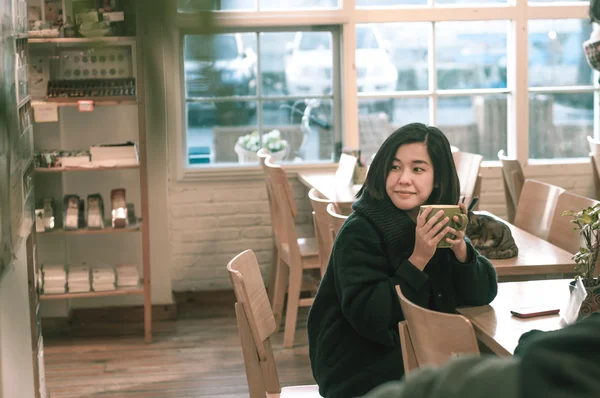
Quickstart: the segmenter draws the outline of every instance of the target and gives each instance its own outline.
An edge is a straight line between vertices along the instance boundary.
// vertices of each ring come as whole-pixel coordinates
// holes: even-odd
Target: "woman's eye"
[[[400,166],[396,165],[392,165],[392,170],[399,170],[400,168]]]
[[[425,170],[419,167],[417,167],[412,170],[417,173],[424,171]]]

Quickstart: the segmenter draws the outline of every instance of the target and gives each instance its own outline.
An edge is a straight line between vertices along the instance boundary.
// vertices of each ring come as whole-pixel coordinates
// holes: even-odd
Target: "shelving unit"
[[[74,172],[78,172],[101,171],[114,170],[135,169],[139,169],[141,165],[138,164],[134,165],[130,165],[108,166],[104,166],[82,167],[84,166],[76,167],[59,167],[45,168],[41,167],[35,168],[35,173],[51,173]]]
[[[98,297],[101,292],[104,297],[111,296],[140,295],[144,294],[144,287],[118,287],[115,291],[97,292],[72,293],[58,294],[44,294],[40,296],[41,300],[75,299],[80,298]]]
[[[112,188],[125,188],[127,192],[127,202],[134,202],[138,223],[122,228],[112,228],[109,220],[105,229],[91,229],[65,230],[59,228],[37,234],[39,246],[48,241],[45,254],[56,258],[54,251],[57,242],[64,241],[65,265],[69,265],[69,258],[81,258],[86,256],[84,245],[89,244],[89,258],[85,258],[86,263],[92,264],[96,261],[107,263],[103,256],[114,258],[119,255],[139,259],[140,285],[131,287],[119,287],[110,291],[92,291],[80,293],[41,294],[40,299],[46,301],[88,299],[107,297],[144,296],[144,335],[146,343],[152,341],[151,317],[151,289],[149,245],[148,189],[144,97],[144,75],[139,21],[135,21],[138,28],[137,37],[49,38],[31,38],[29,47],[31,54],[48,58],[49,79],[66,80],[115,78],[135,78],[135,96],[125,96],[50,98],[33,95],[33,106],[40,102],[56,102],[60,121],[52,126],[39,126],[35,133],[36,150],[66,150],[87,149],[90,145],[135,141],[138,147],[139,163],[113,166],[41,168],[35,168],[36,194],[43,193],[36,199],[38,209],[43,196],[51,196],[60,207],[63,194],[77,194],[85,198],[85,194],[100,192],[104,200],[104,215],[111,215],[110,195],[104,194]],[[94,111],[78,113],[76,108],[80,100],[90,100],[94,102]],[[91,244],[101,238],[104,246],[110,241],[118,249]],[[92,64],[92,56],[105,55],[106,59],[101,62],[99,58]],[[54,217],[61,217],[62,211],[54,208]],[[132,248],[140,248],[138,253],[126,252]],[[93,177],[86,172],[111,171],[111,173],[92,173]],[[38,184],[44,187],[45,191],[37,189]],[[98,190],[94,192],[94,184],[98,185]],[[77,238],[77,236],[91,236],[88,238]],[[73,68],[80,68],[76,75]],[[123,125],[122,118],[129,120]],[[137,9],[142,5],[136,1]],[[125,66],[118,66],[119,60]]]

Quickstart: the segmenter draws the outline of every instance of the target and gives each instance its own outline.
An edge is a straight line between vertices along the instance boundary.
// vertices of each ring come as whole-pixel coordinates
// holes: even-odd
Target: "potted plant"
[[[288,142],[281,138],[281,133],[276,129],[262,135],[262,140],[257,130],[255,130],[246,135],[239,137],[234,147],[235,152],[237,153],[239,162],[242,163],[257,163],[258,161],[257,151],[262,148],[266,148],[271,154],[273,160],[280,161],[284,159],[288,150]]]
[[[600,309],[600,278],[594,276],[595,268],[600,252],[600,203],[577,212],[571,211],[566,211],[561,214],[564,216],[570,216],[574,218],[570,221],[575,224],[574,231],[578,231],[583,238],[584,244],[572,258],[577,263],[573,271],[581,278],[587,292],[586,297],[580,309],[579,320],[593,312],[598,312]],[[575,285],[574,280],[570,285],[571,292]]]

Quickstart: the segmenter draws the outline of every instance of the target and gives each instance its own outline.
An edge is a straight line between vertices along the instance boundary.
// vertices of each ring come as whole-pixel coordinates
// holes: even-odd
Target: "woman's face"
[[[428,154],[426,144],[424,143],[413,143],[400,146],[396,152],[393,162],[392,169],[389,173],[386,180],[386,192],[396,207],[403,210],[418,212],[419,206],[423,204],[427,201],[433,190],[434,184],[434,173],[433,164]]]

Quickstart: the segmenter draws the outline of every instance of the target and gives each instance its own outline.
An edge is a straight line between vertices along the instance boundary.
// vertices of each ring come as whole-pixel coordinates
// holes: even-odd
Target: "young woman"
[[[456,204],[459,200],[459,182],[448,140],[439,129],[415,123],[400,128],[387,138],[375,156],[362,189],[356,196],[360,198],[353,206],[353,213],[341,228],[334,244],[327,269],[308,317],[309,352],[312,370],[324,398],[346,398],[360,396],[386,381],[401,379],[404,372],[397,324],[404,319],[395,288],[399,284],[404,295],[413,302],[423,307],[442,312],[455,312],[455,307],[463,305],[484,305],[492,301],[497,292],[497,280],[495,270],[489,261],[478,254],[462,233],[452,229],[441,211],[426,222],[428,210],[419,216],[419,207],[424,204]],[[436,249],[436,245],[447,233],[455,234],[455,239],[446,239],[453,246],[448,249]]]

